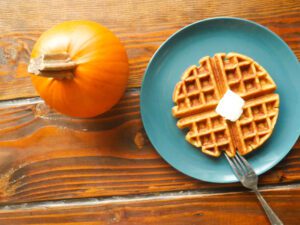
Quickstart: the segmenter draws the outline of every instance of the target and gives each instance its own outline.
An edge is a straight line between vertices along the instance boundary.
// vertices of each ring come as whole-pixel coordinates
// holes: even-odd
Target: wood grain
[[[0,210],[0,225],[35,224],[63,224],[92,225],[107,224],[154,225],[158,224],[187,225],[202,224],[215,225],[240,224],[238,225],[269,224],[253,193],[240,193],[245,190],[238,184],[214,184],[198,181],[188,177],[171,168],[156,152],[147,138],[140,119],[139,92],[136,88],[140,87],[143,75],[150,58],[163,41],[178,29],[190,23],[210,17],[221,16],[234,16],[253,20],[271,29],[285,40],[300,60],[300,5],[298,0],[249,0],[239,4],[236,0],[222,1],[170,0],[157,2],[148,0],[144,1],[131,0],[127,1],[109,0],[97,1],[85,0],[73,1],[69,0],[63,1],[28,1],[14,0],[0,2],[1,11],[0,18],[0,100],[22,98],[36,95],[26,70],[32,46],[42,32],[61,21],[83,19],[93,20],[106,26],[116,33],[126,47],[130,64],[130,77],[128,86],[130,89],[120,103],[108,113],[90,120],[73,120],[52,112],[42,104],[0,110],[0,204],[4,205]],[[273,169],[260,177],[260,186],[280,185],[284,188],[289,188],[288,184],[295,184],[294,189],[264,191],[264,196],[286,225],[294,225],[299,223],[300,189],[300,141],[298,141],[289,155]],[[52,200],[75,199],[75,204],[51,207],[50,202],[41,202],[40,206],[31,208],[27,203],[22,208],[10,210],[5,205],[10,204]],[[84,205],[88,197],[100,197],[99,201]]]
[[[121,102],[109,112],[97,118],[86,120],[74,120],[44,109],[41,104],[36,107],[29,106],[5,110],[0,110],[0,202],[22,202],[102,196],[122,195],[198,189],[207,190],[223,189],[224,191],[234,188],[239,188],[240,184],[221,185],[197,181],[178,172],[169,166],[156,152],[149,142],[143,129],[140,117],[139,100],[139,91],[132,91],[127,93]],[[300,149],[298,144],[294,148],[289,156],[270,172],[260,178],[261,184],[276,184],[300,182]]]
[[[69,0],[63,2],[58,0],[48,1],[27,1],[15,0],[13,1],[1,1],[0,6],[3,11],[0,16],[0,27],[2,34],[0,38],[0,99],[8,99],[32,96],[36,95],[26,70],[26,66],[29,59],[30,50],[34,42],[43,31],[58,23],[66,20],[83,19],[93,20],[103,24],[115,32],[125,45],[129,56],[130,66],[130,78],[128,87],[139,87],[146,67],[150,58],[163,41],[178,29],[192,22],[210,17],[223,16],[232,16],[250,19],[268,27],[282,37],[289,44],[300,60],[300,5],[298,0],[265,0],[262,5],[256,0],[250,0],[239,5],[235,0],[224,1],[200,1],[192,0],[187,2],[182,0],[176,0],[160,1],[158,5],[152,1],[120,1],[116,0],[108,1],[91,1],[81,0],[76,2]]]
[[[46,206],[30,208],[9,210],[5,209],[0,210],[0,224],[11,225],[39,224],[56,225],[62,224],[75,225],[107,225],[111,224],[126,225],[155,225],[159,224],[168,225],[194,225],[198,224],[217,225],[230,225],[234,224],[245,225],[251,225],[255,224],[264,225],[270,225],[254,194],[255,193],[240,193],[208,195],[172,196],[165,197],[161,196],[147,198],[129,199],[116,199],[108,201],[94,201],[86,205],[78,205],[58,207]],[[266,191],[262,192],[263,195],[284,223],[286,225],[295,225],[299,223],[300,203],[300,189],[294,189],[292,190],[280,190]]]

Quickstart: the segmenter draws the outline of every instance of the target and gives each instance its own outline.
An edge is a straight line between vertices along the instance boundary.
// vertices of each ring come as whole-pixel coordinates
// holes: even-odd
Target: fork
[[[257,186],[258,182],[258,177],[253,169],[246,159],[237,152],[235,156],[231,158],[225,153],[225,155],[234,173],[244,187],[245,187],[252,190],[256,195],[262,206],[269,220],[272,225],[283,225],[283,223],[271,208],[265,200],[258,190]]]

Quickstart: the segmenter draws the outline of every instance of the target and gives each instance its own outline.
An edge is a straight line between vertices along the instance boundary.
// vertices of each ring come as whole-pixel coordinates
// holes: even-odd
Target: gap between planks
[[[242,188],[236,188],[232,191],[224,189],[204,190],[199,190],[168,192],[163,192],[155,194],[143,194],[137,195],[117,196],[97,198],[89,198],[71,199],[63,200],[45,201],[25,203],[14,204],[4,205],[0,205],[0,213],[5,211],[26,210],[30,210],[34,209],[43,208],[47,209],[49,208],[72,207],[91,206],[107,204],[117,204],[135,202],[167,200],[175,200],[183,198],[203,197],[215,195],[228,195],[247,192],[251,192],[250,190],[240,187]],[[259,188],[260,192],[271,191],[298,189],[300,188],[300,182],[292,184],[272,185],[267,185]]]
[[[32,105],[44,102],[39,96],[30,96],[32,97],[18,98],[6,99],[0,100],[0,109],[3,108],[15,107],[19,107],[27,105]],[[141,87],[130,87],[128,88],[127,88],[123,95],[123,97],[128,94],[133,94],[140,93],[141,89]]]

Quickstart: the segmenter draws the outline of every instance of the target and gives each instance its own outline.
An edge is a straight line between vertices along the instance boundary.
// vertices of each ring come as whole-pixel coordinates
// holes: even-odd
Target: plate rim
[[[151,143],[156,151],[164,161],[168,163],[171,167],[183,174],[194,179],[203,181],[211,183],[233,183],[238,182],[237,178],[226,180],[213,180],[201,179],[186,173],[178,169],[164,157],[161,154],[157,147],[156,143],[154,143],[152,137],[147,130],[147,126],[144,121],[145,121],[145,114],[143,104],[144,93],[143,91],[146,78],[150,68],[154,60],[164,46],[171,40],[176,37],[179,33],[183,32],[193,26],[203,23],[211,21],[222,20],[231,20],[248,23],[252,25],[257,26],[272,35],[279,41],[283,44],[293,57],[298,64],[300,69],[300,64],[298,58],[286,42],[278,35],[274,32],[268,28],[260,24],[250,20],[242,18],[236,17],[224,16],[219,17],[214,17],[208,18],[201,20],[196,21],[185,26],[179,29],[169,36],[159,47],[152,56],[148,63],[148,64],[145,70],[141,85],[140,92],[140,108],[142,123],[146,133]],[[293,143],[291,147],[284,153],[283,157],[278,159],[274,160],[270,167],[260,170],[257,175],[261,175],[270,170],[286,157],[290,152],[292,150],[292,146],[296,143],[300,135],[300,126],[298,132],[299,133],[295,134],[295,138],[292,143]]]

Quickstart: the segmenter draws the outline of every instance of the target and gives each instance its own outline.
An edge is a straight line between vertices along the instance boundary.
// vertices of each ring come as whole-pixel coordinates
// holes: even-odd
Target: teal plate
[[[182,74],[187,67],[193,64],[198,64],[198,60],[202,57],[208,55],[212,56],[219,52],[238,52],[249,56],[261,64],[271,75],[278,87],[277,92],[280,96],[280,109],[278,121],[271,137],[265,144],[247,157],[258,175],[270,169],[286,156],[293,146],[300,134],[300,91],[299,87],[300,81],[300,68],[298,60],[286,43],[275,34],[261,25],[243,19],[227,18],[213,18],[200,21],[187,26],[172,35],[155,53],[149,64],[144,77],[141,92],[141,113],[144,126],[152,144],[163,158],[176,169],[187,175],[203,181],[222,183],[228,183],[237,181],[224,157],[214,158],[206,155],[185,141],[186,132],[177,128],[176,119],[172,117],[171,110],[173,105],[172,95],[175,84],[179,81]]]

